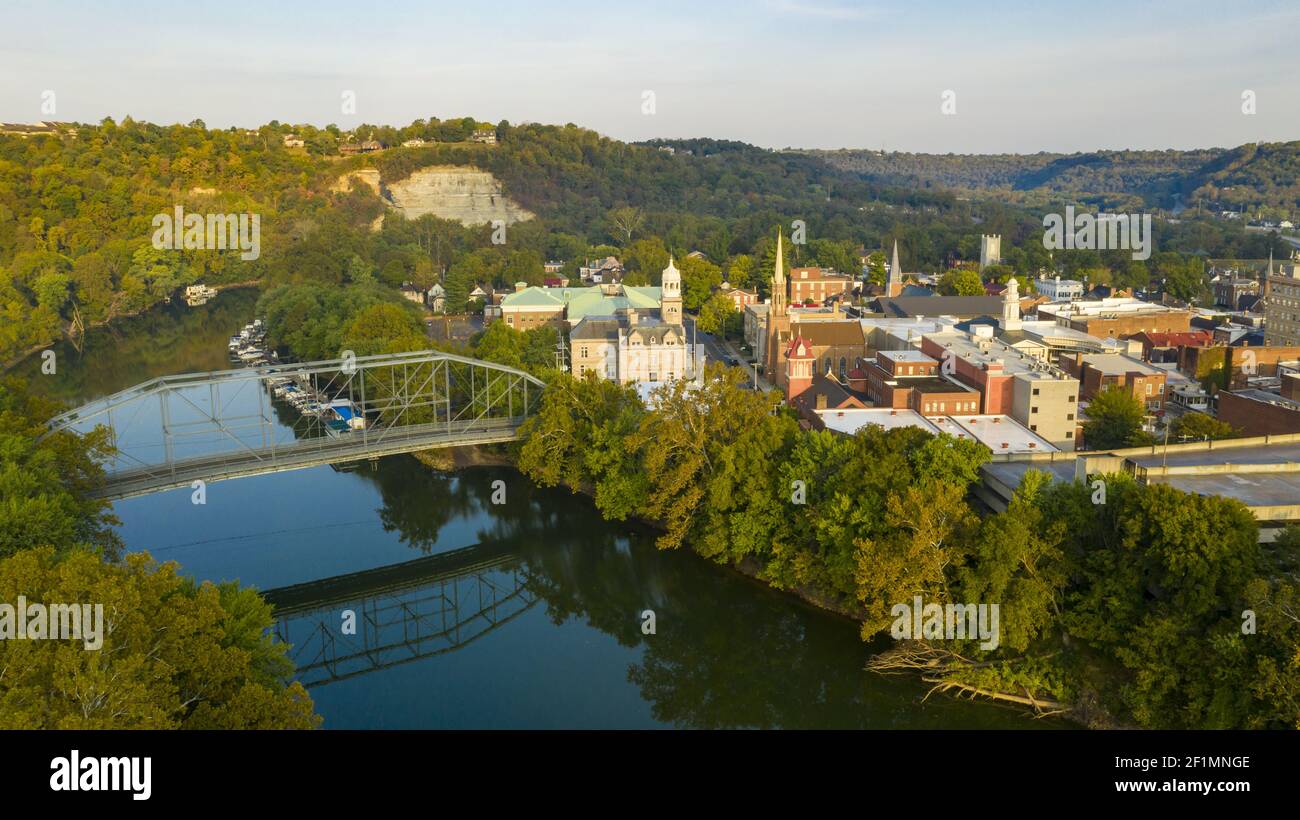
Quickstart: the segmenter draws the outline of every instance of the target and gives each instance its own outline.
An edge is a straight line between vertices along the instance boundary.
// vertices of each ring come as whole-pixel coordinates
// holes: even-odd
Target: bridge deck
[[[497,443],[514,440],[525,417],[414,425],[377,430],[357,430],[330,436],[302,439],[280,446],[256,448],[179,460],[172,463],[110,472],[98,496],[112,500],[127,498],[173,488],[188,487],[197,479],[207,483],[260,474],[296,470],[326,464],[405,453],[425,449]]]

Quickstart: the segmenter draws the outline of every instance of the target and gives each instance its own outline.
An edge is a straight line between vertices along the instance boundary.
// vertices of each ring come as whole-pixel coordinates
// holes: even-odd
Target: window
[[[1147,395],[1151,395],[1153,391],[1153,384],[1148,382],[1146,385],[1146,391]]]
[[[1032,389],[1032,395],[1036,396],[1040,394],[1040,389],[1036,387]]]
[[[1031,406],[1031,414],[1035,414],[1039,411],[1037,406]]]
[[[1065,437],[1068,439],[1072,439],[1073,435],[1073,431],[1067,431]]]
[[[1073,413],[1069,413],[1068,415],[1067,413],[1067,421],[1073,421],[1074,419],[1074,415]]]
[[[1030,428],[1028,428],[1032,431],[1036,431],[1036,425],[1030,425]]]
[[[584,358],[588,356],[588,349],[585,345],[581,348],[581,352],[580,355]]]
[[[1076,396],[1070,394],[1069,399],[1068,398],[1069,403],[1074,403],[1076,400]]]

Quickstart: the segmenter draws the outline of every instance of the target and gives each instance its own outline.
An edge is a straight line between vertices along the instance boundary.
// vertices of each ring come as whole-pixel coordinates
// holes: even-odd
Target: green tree
[[[1152,439],[1142,428],[1145,416],[1145,409],[1142,403],[1124,388],[1117,386],[1110,386],[1095,395],[1087,407],[1087,419],[1083,425],[1085,444],[1089,449],[1106,449],[1139,446],[1149,443]]]
[[[1239,436],[1240,432],[1229,424],[1203,413],[1188,412],[1177,418],[1173,423],[1170,430],[1171,437],[1175,440],[1192,439],[1215,440]]]
[[[308,694],[298,682],[287,683],[293,667],[284,654],[287,647],[271,638],[272,610],[255,592],[234,585],[197,584],[178,575],[176,563],[158,565],[145,553],[132,553],[121,564],[107,563],[87,552],[71,552],[60,560],[50,546],[24,550],[0,561],[0,595],[5,599],[102,605],[101,646],[90,648],[84,640],[0,640],[0,667],[8,671],[0,681],[0,726],[7,729],[81,729],[168,728],[223,729],[316,728],[320,723]]]
[[[739,315],[732,300],[721,293],[716,293],[705,302],[700,310],[698,322],[699,330],[708,333],[722,335],[734,326]]]
[[[721,269],[707,260],[687,256],[678,262],[682,280],[682,295],[683,305],[687,310],[698,311],[708,301],[723,280]]]
[[[939,292],[943,295],[973,296],[986,294],[980,275],[974,271],[963,269],[955,269],[949,271],[942,276],[938,285]]]

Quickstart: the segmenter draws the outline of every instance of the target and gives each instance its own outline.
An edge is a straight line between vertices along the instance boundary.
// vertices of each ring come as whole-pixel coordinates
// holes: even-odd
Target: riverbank
[[[1018,692],[979,687],[958,681],[944,675],[944,666],[958,656],[941,649],[930,649],[925,663],[913,663],[905,650],[892,646],[871,657],[864,670],[887,676],[907,675],[931,686],[926,698],[937,692],[967,699],[977,698],[1007,706],[1037,718],[1059,718],[1086,728],[1115,727],[1112,717],[1094,708],[1083,708],[1061,703],[1045,697],[1036,697],[1026,689]],[[722,569],[764,589],[796,599],[817,610],[844,618],[859,625],[865,621],[864,612],[846,606],[817,589],[809,587],[780,588],[762,577],[764,566],[757,558],[749,557],[734,564],[720,563]],[[449,473],[469,468],[489,466],[505,466],[521,473],[512,450],[508,445],[486,445],[421,451],[413,454],[420,463],[437,471]],[[633,517],[640,523],[660,531],[664,529],[662,522]],[[584,487],[575,493],[594,501],[593,488]],[[907,656],[907,661],[898,664],[896,657]],[[705,560],[697,555],[691,555],[697,560]]]
[[[109,328],[117,323],[141,317],[171,302],[165,300],[155,302],[135,310],[119,312],[115,312],[109,317],[83,325],[81,334],[72,334],[73,322],[64,322],[61,326],[61,335],[57,338],[30,347],[0,364],[0,375],[7,374],[41,351],[51,348],[61,343],[76,345],[92,331]],[[225,291],[259,287],[261,283],[258,279],[248,281],[211,286],[218,296]]]

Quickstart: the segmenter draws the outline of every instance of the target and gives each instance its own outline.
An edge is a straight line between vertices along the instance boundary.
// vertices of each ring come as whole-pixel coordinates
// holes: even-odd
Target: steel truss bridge
[[[508,547],[487,544],[468,547],[399,564],[266,591],[263,596],[275,607],[275,636],[292,647],[288,655],[296,662],[296,678],[309,688],[457,650],[513,620],[537,603],[538,598],[528,587],[528,579]],[[351,610],[354,634],[344,634],[344,613]]]
[[[545,383],[515,368],[436,351],[421,351],[160,377],[95,401],[50,420],[48,434],[61,430],[88,431],[98,425],[107,425],[115,451],[105,465],[107,479],[98,496],[116,499],[221,480],[371,458],[432,448],[505,442],[516,438],[518,429],[537,407]]]

